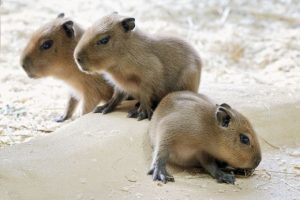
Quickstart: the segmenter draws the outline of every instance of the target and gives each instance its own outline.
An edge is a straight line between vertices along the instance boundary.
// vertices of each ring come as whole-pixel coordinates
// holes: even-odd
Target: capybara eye
[[[240,139],[241,143],[248,145],[250,145],[250,140],[246,135],[242,134],[240,134]]]
[[[100,45],[103,44],[101,45],[106,44],[109,42],[110,38],[110,36],[107,36],[97,41],[97,45]]]
[[[43,42],[40,48],[43,50],[46,50],[51,48],[53,44],[53,40],[48,40],[44,42]]]

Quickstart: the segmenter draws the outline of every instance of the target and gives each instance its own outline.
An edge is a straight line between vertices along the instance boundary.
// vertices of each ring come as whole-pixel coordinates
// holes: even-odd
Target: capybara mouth
[[[94,71],[90,71],[88,68],[84,68],[80,67],[79,69],[83,72],[90,75],[97,75],[98,73]]]
[[[36,79],[38,78],[38,76],[34,74],[27,72],[27,75],[29,78]]]
[[[255,170],[254,168],[236,168],[232,167],[225,162],[221,161],[218,160],[217,163],[218,167],[223,171],[231,173],[233,173],[238,176],[247,177],[251,176]]]
[[[39,77],[35,74],[31,72],[33,71],[29,69],[24,69],[25,72],[28,77],[34,79],[38,78]]]
[[[81,71],[89,74],[90,72],[88,68],[82,64],[81,64],[77,62],[77,65],[78,67]]]

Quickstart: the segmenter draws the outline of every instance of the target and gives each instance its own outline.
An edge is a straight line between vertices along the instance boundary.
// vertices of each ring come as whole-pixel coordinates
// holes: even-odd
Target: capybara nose
[[[22,67],[25,71],[26,69],[27,68],[25,64],[23,62]]]
[[[258,156],[255,161],[255,168],[260,164],[261,160],[261,156]]]
[[[30,59],[27,57],[26,57],[22,59],[21,64],[22,68],[26,71],[28,71],[30,66]]]
[[[77,62],[81,64],[82,62],[82,57],[81,59],[78,55],[76,59],[77,61]]]
[[[78,64],[83,64],[83,57],[81,53],[77,53],[77,56],[76,54],[75,58]]]
[[[79,54],[75,55],[75,59],[77,64],[80,70],[81,69],[83,71],[88,71],[87,67],[85,65],[84,60],[82,55],[78,53]]]

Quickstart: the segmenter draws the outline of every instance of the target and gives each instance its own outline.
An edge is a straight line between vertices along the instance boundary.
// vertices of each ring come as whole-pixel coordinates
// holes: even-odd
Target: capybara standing
[[[94,110],[101,101],[106,102],[112,97],[113,89],[111,85],[109,85],[103,77],[98,74],[90,75],[79,70],[73,58],[73,53],[76,46],[84,31],[79,25],[75,23],[69,18],[65,18],[63,12],[55,19],[44,25],[35,32],[33,34],[22,54],[21,59],[21,65],[30,78],[41,78],[50,76],[61,80],[71,87],[72,91],[68,100],[67,108],[64,114],[55,121],[61,122],[71,117],[73,114],[79,102],[82,101],[82,105],[81,114],[85,114]]]
[[[136,117],[140,120],[147,118],[151,118],[153,110],[161,99],[170,92],[176,91],[187,90],[197,92],[199,87],[201,72],[201,61],[197,52],[186,42],[177,38],[157,35],[150,35],[135,28],[135,19],[130,17],[124,17],[114,13],[100,19],[85,32],[75,49],[74,56],[79,68],[83,71],[104,73],[106,77],[115,85],[115,89],[112,99],[106,104],[97,108],[96,112],[107,113],[113,111],[116,106],[129,94],[139,101],[137,108],[129,111],[129,117]]]

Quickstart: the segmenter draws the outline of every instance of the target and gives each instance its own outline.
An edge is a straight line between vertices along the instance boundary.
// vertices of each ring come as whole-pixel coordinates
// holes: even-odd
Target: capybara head
[[[104,70],[112,66],[116,65],[116,61],[123,53],[126,48],[130,48],[128,46],[130,38],[132,31],[135,27],[135,19],[130,17],[125,17],[121,16],[116,13],[114,13],[100,19],[89,28],[88,28],[84,34],[76,47],[74,54],[74,59],[76,60],[77,64],[82,71],[99,72]]]
[[[216,110],[215,115],[216,123],[218,127],[217,132],[215,151],[214,153],[217,159],[221,160],[225,162],[232,167],[242,169],[253,169],[257,167],[261,160],[261,152],[259,143],[255,132],[251,124],[246,117],[230,107],[228,104],[224,103],[216,106]]]
[[[79,39],[82,34],[81,30],[71,19],[65,18],[63,12],[57,16],[57,18],[39,28],[38,30],[34,32],[32,36],[27,45],[23,51],[20,62],[22,66],[30,78],[38,78],[50,76],[55,76],[65,74],[67,73],[66,68],[70,67],[71,62],[74,66],[73,53],[76,45]]]

